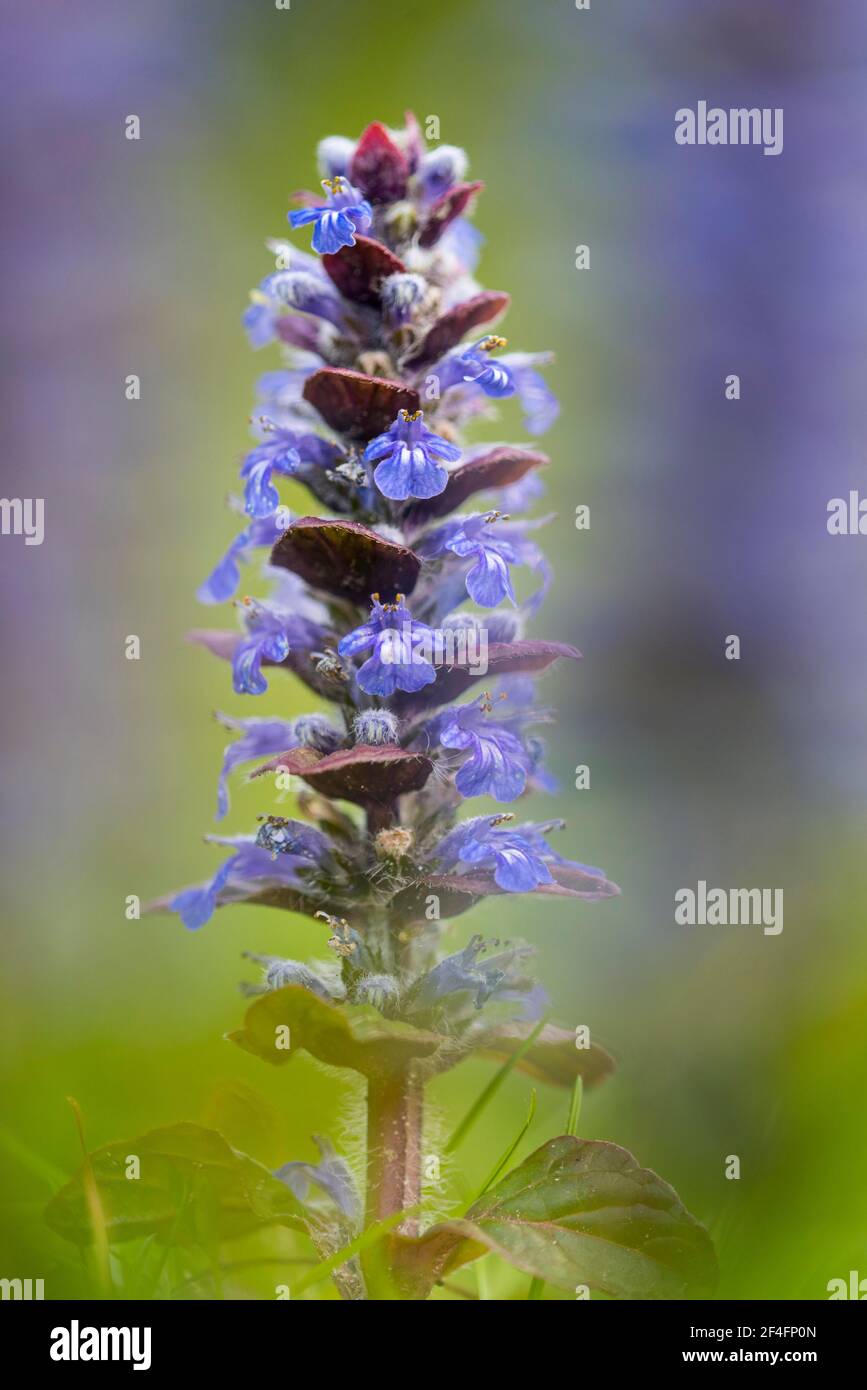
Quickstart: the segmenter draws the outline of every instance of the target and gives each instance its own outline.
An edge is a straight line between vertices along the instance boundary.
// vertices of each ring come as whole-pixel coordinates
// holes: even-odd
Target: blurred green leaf
[[[639,1166],[631,1153],[611,1143],[561,1136],[541,1147],[468,1210],[466,1218],[439,1224],[415,1240],[398,1238],[395,1249],[403,1283],[410,1297],[425,1297],[433,1284],[464,1264],[492,1251],[525,1272],[569,1291],[582,1284],[618,1299],[691,1298],[711,1290],[716,1276],[716,1258],[707,1232],[685,1209],[673,1189],[654,1173]]]
[[[49,1203],[45,1215],[52,1228],[65,1238],[83,1245],[92,1241],[92,1225],[88,1211],[86,1184],[90,1171],[96,1183],[108,1238],[111,1243],[151,1234],[183,1244],[200,1244],[247,1233],[263,1225],[278,1224],[304,1231],[303,1210],[289,1189],[258,1162],[232,1149],[218,1132],[192,1124],[179,1124],[96,1149],[76,1175]],[[131,1157],[138,1157],[140,1177],[128,1177]]]
[[[246,1012],[243,1028],[228,1035],[231,1041],[274,1065],[283,1065],[299,1050],[305,1050],[321,1061],[334,1066],[350,1068],[368,1076],[402,1069],[413,1060],[432,1054],[444,1041],[438,1035],[384,1018],[374,1007],[365,1005],[333,1005],[297,985],[289,985],[258,997]]]
[[[282,1119],[274,1106],[257,1092],[240,1080],[231,1079],[217,1084],[205,1109],[203,1117],[207,1125],[221,1133],[232,1146],[249,1154],[273,1170],[285,1160],[287,1145]]]

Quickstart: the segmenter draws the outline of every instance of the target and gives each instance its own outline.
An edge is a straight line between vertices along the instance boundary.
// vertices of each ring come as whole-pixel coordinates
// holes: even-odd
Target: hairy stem
[[[367,1101],[367,1170],[366,1227],[418,1204],[421,1190],[421,1160],[423,1113],[423,1084],[410,1067],[403,1071],[369,1079]],[[369,1296],[375,1299],[399,1297],[391,1280],[390,1237],[363,1263]],[[410,1236],[418,1233],[418,1218],[412,1215],[397,1227],[399,1235]]]
[[[367,1103],[367,1199],[366,1224],[379,1221],[419,1202],[421,1187],[421,1156],[423,1109],[423,1091],[421,1081],[409,1070],[369,1080]],[[418,1226],[416,1218],[408,1218],[399,1229],[404,1234],[416,1234]]]

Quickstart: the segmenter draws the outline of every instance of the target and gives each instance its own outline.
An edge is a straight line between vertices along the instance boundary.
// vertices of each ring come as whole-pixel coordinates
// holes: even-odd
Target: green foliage
[[[689,1215],[673,1190],[654,1173],[640,1167],[629,1152],[613,1144],[562,1136],[546,1143],[469,1208],[464,1219],[442,1222],[415,1240],[401,1238],[395,1251],[408,1297],[425,1297],[434,1284],[461,1266],[492,1251],[526,1273],[569,1291],[581,1285],[618,1299],[692,1298],[711,1291],[717,1268],[711,1242],[704,1228]]]
[[[322,1062],[370,1075],[402,1070],[410,1062],[432,1054],[444,1041],[438,1036],[405,1023],[389,1020],[370,1005],[332,1005],[298,985],[288,985],[259,997],[247,1010],[243,1028],[228,1035],[231,1041],[273,1065],[284,1065],[297,1050],[305,1050]]]
[[[214,1241],[248,1233],[258,1227],[277,1224],[303,1231],[302,1208],[289,1189],[257,1161],[232,1149],[218,1132],[192,1124],[179,1124],[97,1149],[47,1206],[46,1216],[52,1228],[67,1239],[82,1245],[93,1242],[95,1223],[102,1226],[111,1244],[151,1234],[174,1244],[210,1246]],[[96,1219],[88,1204],[87,1181],[89,1171],[93,1174],[100,1204]],[[131,1175],[137,1158],[139,1177]]]

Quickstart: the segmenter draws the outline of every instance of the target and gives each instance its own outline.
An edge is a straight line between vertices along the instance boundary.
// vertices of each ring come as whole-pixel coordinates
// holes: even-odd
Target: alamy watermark
[[[675,922],[679,925],[751,925],[762,926],[765,935],[777,935],[783,931],[783,889],[708,888],[706,881],[700,880],[696,889],[682,888],[675,892]]]
[[[151,1343],[152,1331],[150,1327],[109,1327],[81,1326],[77,1319],[73,1319],[69,1327],[57,1326],[51,1332],[50,1358],[54,1361],[120,1361],[132,1362],[133,1371],[146,1370],[151,1367]]]
[[[847,498],[838,497],[830,499],[827,505],[827,514],[826,529],[830,535],[867,535],[867,497],[862,498],[858,489],[850,489]]]
[[[0,1300],[18,1300],[25,1301],[44,1300],[44,1279],[0,1278]]]
[[[783,152],[783,108],[708,108],[708,103],[701,99],[695,108],[679,108],[675,114],[675,141],[681,145],[761,145],[765,155],[777,156]]]
[[[379,653],[380,659],[384,665],[426,664],[434,666],[457,666],[468,669],[474,676],[484,676],[488,670],[488,633],[486,627],[473,625],[453,628],[425,628],[419,631],[415,624],[405,621],[401,628],[388,628],[383,631]]]
[[[850,1269],[848,1280],[839,1277],[831,1279],[826,1286],[830,1301],[837,1300],[850,1300],[863,1301],[867,1300],[867,1278],[861,1278],[859,1271]]]
[[[33,546],[42,544],[44,539],[44,514],[45,504],[43,498],[1,498],[0,503],[0,532],[3,536],[12,535],[23,535],[25,545]]]

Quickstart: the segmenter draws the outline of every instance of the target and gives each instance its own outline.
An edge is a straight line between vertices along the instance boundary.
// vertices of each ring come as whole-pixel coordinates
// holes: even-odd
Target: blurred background
[[[193,592],[238,528],[222,503],[247,444],[253,382],[277,357],[250,353],[239,325],[248,290],[272,265],[263,239],[284,234],[288,193],[312,182],[316,141],[328,132],[355,136],[373,118],[398,126],[407,107],[440,118],[442,141],[464,146],[487,189],[477,206],[483,284],[511,291],[510,347],[557,352],[549,378],[564,408],[543,446],[552,455],[547,502],[558,514],[543,537],[557,578],[535,633],[577,643],[584,662],[545,678],[542,697],[561,711],[548,743],[561,794],[529,809],[569,820],[558,848],[607,870],[624,895],[598,906],[497,900],[451,928],[456,948],[475,930],[528,937],[560,1021],[588,1024],[619,1058],[617,1076],[583,1102],[582,1134],[618,1141],[670,1181],[718,1242],[721,1298],[824,1299],[829,1279],[867,1272],[867,858],[864,847],[867,782],[867,539],[826,534],[827,501],[867,485],[864,461],[867,196],[867,11],[859,0],[597,0],[583,13],[569,0],[439,0],[436,5],[297,0],[284,12],[268,2],[20,3],[4,6],[4,329],[2,495],[46,498],[46,543],[0,538],[4,625],[3,980],[0,1002],[0,1275],[45,1278],[47,1297],[88,1294],[87,1276],[41,1218],[46,1197],[80,1162],[68,1095],[81,1104],[90,1147],[181,1119],[208,1119],[267,1162],[314,1158],[313,1131],[358,1143],[358,1110],[343,1078],[302,1057],[274,1074],[221,1039],[241,1018],[242,950],[321,956],[322,932],[310,922],[257,908],[232,908],[192,935],[173,918],[125,919],[126,895],[149,897],[210,875],[216,773],[225,738],[210,712],[292,714],[311,707],[294,683],[277,679],[255,709],[232,693],[227,669],[183,639],[203,619]],[[784,108],[785,152],[676,146],[673,112],[699,102]],[[674,892],[702,879],[711,886],[783,888],[785,931],[674,925]],[[483,1178],[526,1114],[530,1082],[513,1074],[445,1179],[440,1207]],[[436,1123],[450,1131],[491,1073],[489,1062],[469,1062],[434,1085]],[[563,1128],[568,1097],[544,1089],[523,1153]],[[229,830],[247,830],[261,806],[261,791],[235,787]],[[494,1268],[484,1274],[495,1297],[525,1298],[527,1280]],[[518,407],[508,402],[490,437],[523,440]],[[237,1292],[273,1297],[273,1271],[252,1275]],[[126,374],[141,375],[142,400],[124,400]],[[575,765],[590,765],[591,790],[573,790]],[[724,399],[727,374],[741,375],[741,401]],[[127,114],[141,117],[141,141],[123,139]],[[728,634],[741,637],[741,661],[723,659]],[[123,657],[128,634],[141,637],[141,661]],[[590,270],[574,269],[576,245],[590,245]],[[575,531],[577,505],[591,507],[591,530]],[[725,1179],[727,1156],[740,1156],[741,1180]]]

